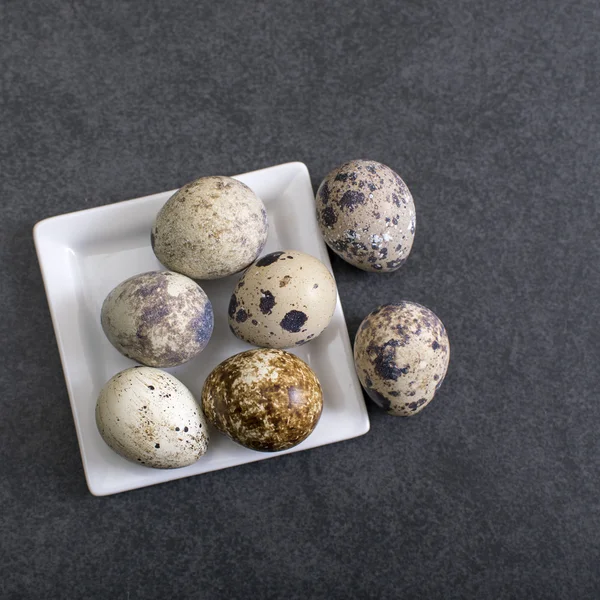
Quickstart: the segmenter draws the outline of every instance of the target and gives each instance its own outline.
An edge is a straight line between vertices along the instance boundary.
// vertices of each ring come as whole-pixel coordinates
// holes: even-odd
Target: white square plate
[[[212,428],[208,451],[196,464],[176,470],[156,470],[129,462],[112,451],[102,440],[95,426],[95,403],[102,386],[116,373],[135,364],[120,354],[106,339],[100,325],[100,311],[103,300],[113,287],[130,276],[147,271],[164,269],[156,259],[150,245],[150,229],[157,213],[174,191],[154,195],[50,218],[38,223],[34,229],[34,238],[63,367],[88,486],[93,495],[107,495],[328,444],[365,434],[370,425],[359,382],[355,373],[349,338],[339,298],[331,324],[317,339],[292,351],[308,363],[318,376],[324,392],[324,410],[315,431],[298,446],[280,453],[262,453],[239,446]],[[297,161],[237,176],[262,199],[267,209],[270,228],[265,253],[281,249],[295,249],[318,257],[331,271],[331,264],[316,221],[314,199],[308,169]],[[229,331],[227,317],[229,300],[239,275],[200,283],[212,302],[215,316],[214,332],[206,349],[189,363],[167,370],[177,376],[199,398],[206,375],[224,359],[252,347],[238,339]]]

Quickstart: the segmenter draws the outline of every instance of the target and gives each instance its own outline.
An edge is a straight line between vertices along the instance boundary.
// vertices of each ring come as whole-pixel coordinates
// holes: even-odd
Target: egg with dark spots
[[[110,343],[124,355],[145,365],[155,367],[173,367],[184,363],[195,357],[206,347],[212,334],[214,321],[212,305],[206,294],[196,282],[178,273],[154,271],[134,276],[116,286],[108,295],[103,304],[101,312],[101,325]]]
[[[337,304],[337,291],[334,278],[324,264],[313,256],[297,251],[278,251],[264,256],[248,269],[239,281],[230,300],[228,313],[230,328],[239,338],[253,345],[281,349],[301,345],[318,336],[329,324]]]
[[[105,384],[97,400],[95,413],[97,428],[102,438],[110,448],[125,458],[143,466],[164,469],[180,468],[192,464],[205,454],[209,440],[206,421],[199,404],[185,385],[168,373],[151,367],[134,367],[118,373]]]
[[[385,272],[394,271],[404,264],[411,250],[415,234],[416,220],[414,201],[408,187],[396,172],[381,163],[369,160],[352,160],[331,171],[320,185],[316,196],[317,218],[325,241],[331,249],[345,261],[365,271]]]
[[[354,356],[356,371],[363,387],[371,399],[390,414],[398,416],[410,416],[419,412],[431,401],[443,382],[449,364],[450,348],[446,329],[438,317],[429,309],[413,302],[404,301],[398,303],[381,306],[369,314],[360,325],[355,339]]]
[[[284,450],[298,445],[312,433],[320,418],[323,405],[322,391],[319,381],[310,367],[298,357],[282,350],[272,349],[257,349],[241,353],[227,359],[215,368],[206,379],[202,393],[202,407],[207,419],[220,431],[242,446],[258,451],[273,452]]]
[[[266,243],[268,231],[267,213],[262,200],[245,184],[231,177],[213,176],[198,179],[184,186],[169,199],[157,215],[151,234],[152,247],[158,260],[169,269],[199,280],[220,278],[239,272],[256,260]]]

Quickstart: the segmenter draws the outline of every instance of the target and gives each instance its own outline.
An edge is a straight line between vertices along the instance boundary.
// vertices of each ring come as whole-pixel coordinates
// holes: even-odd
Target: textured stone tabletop
[[[600,182],[599,178],[600,12],[595,1],[419,2],[194,2],[190,1],[5,2],[0,7],[0,247],[2,270],[0,437],[0,598],[258,598],[594,599],[600,597],[600,324]],[[417,234],[409,261],[395,274],[365,273],[331,257],[351,337],[365,315],[379,304],[408,298],[434,310],[446,325],[453,349],[448,376],[434,402],[413,419],[388,417],[369,402],[371,432],[351,441],[105,498],[95,498],[87,492],[73,421],[32,238],[32,225],[49,216],[173,189],[201,175],[241,173],[297,159],[307,164],[315,189],[330,169],[352,158],[372,158],[397,169],[415,197]]]

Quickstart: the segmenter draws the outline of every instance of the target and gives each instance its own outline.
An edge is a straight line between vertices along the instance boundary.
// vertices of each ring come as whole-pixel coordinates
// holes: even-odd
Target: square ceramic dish
[[[95,402],[102,387],[115,373],[137,364],[123,356],[108,342],[100,326],[100,313],[102,302],[111,289],[123,280],[138,273],[163,269],[151,250],[149,232],[157,212],[174,191],[167,192],[50,218],[35,225],[34,237],[70,399],[88,487],[93,495],[107,495],[320,446],[361,435],[369,431],[369,421],[359,382],[355,373],[349,338],[339,298],[331,324],[317,339],[292,351],[308,363],[319,377],[324,393],[324,410],[315,431],[300,445],[281,453],[261,453],[241,447],[212,428],[208,452],[196,464],[176,470],[158,470],[131,463],[113,452],[102,440],[95,426]],[[313,192],[307,167],[301,163],[289,163],[237,176],[262,199],[267,209],[270,228],[265,253],[280,249],[294,249],[316,256],[331,270],[329,258],[316,221]],[[198,398],[208,373],[225,358],[252,347],[237,339],[228,329],[227,315],[229,300],[239,275],[218,280],[199,282],[213,303],[215,321],[213,336],[205,350],[189,363],[167,370],[179,378]]]

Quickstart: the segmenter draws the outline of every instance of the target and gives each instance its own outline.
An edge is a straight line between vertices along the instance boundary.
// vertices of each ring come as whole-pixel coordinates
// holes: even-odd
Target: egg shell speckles
[[[263,203],[248,186],[232,178],[219,176],[200,178],[184,186],[169,199],[157,215],[151,234],[152,247],[159,261],[169,269],[196,279],[217,279],[241,271],[253,262],[261,252],[267,240],[268,228],[267,214]]]
[[[263,257],[247,270],[236,286],[229,305],[229,324],[233,333],[241,339],[254,345],[281,349],[301,345],[317,337],[328,325],[336,308],[337,292],[334,278],[324,264],[314,257],[301,252],[291,250],[274,252]]]
[[[206,452],[209,440],[206,423],[199,404],[188,389],[175,377],[158,369],[147,367],[133,367],[119,373],[109,380],[100,393],[96,406],[96,423],[100,434],[109,447],[125,458],[145,466],[163,469],[180,468],[194,463]]]
[[[350,264],[367,271],[387,272],[396,270],[406,261],[413,244],[416,222],[414,201],[408,187],[396,172],[381,163],[368,160],[353,160],[330,172],[320,185],[316,195],[317,217],[325,241],[333,251]]]
[[[216,367],[207,378],[202,393],[202,404],[206,417],[215,427],[238,443],[253,450],[272,452],[291,448],[306,439],[315,428],[321,415],[323,403],[321,386],[316,376],[309,366],[296,356],[281,350],[269,349],[258,349],[241,353],[229,358]]]
[[[444,325],[432,311],[416,303],[400,302],[379,307],[367,316],[360,325],[355,340],[354,351],[355,367],[361,383],[372,400],[390,414],[400,416],[411,416],[422,410],[433,398],[443,381],[447,371],[450,354],[449,340]]]
[[[173,367],[191,360],[206,347],[213,331],[213,309],[208,297],[196,282],[178,273],[154,271],[138,275],[126,280],[113,289],[104,301],[101,312],[101,323],[106,336],[116,349],[126,356],[147,366],[160,367]]]

